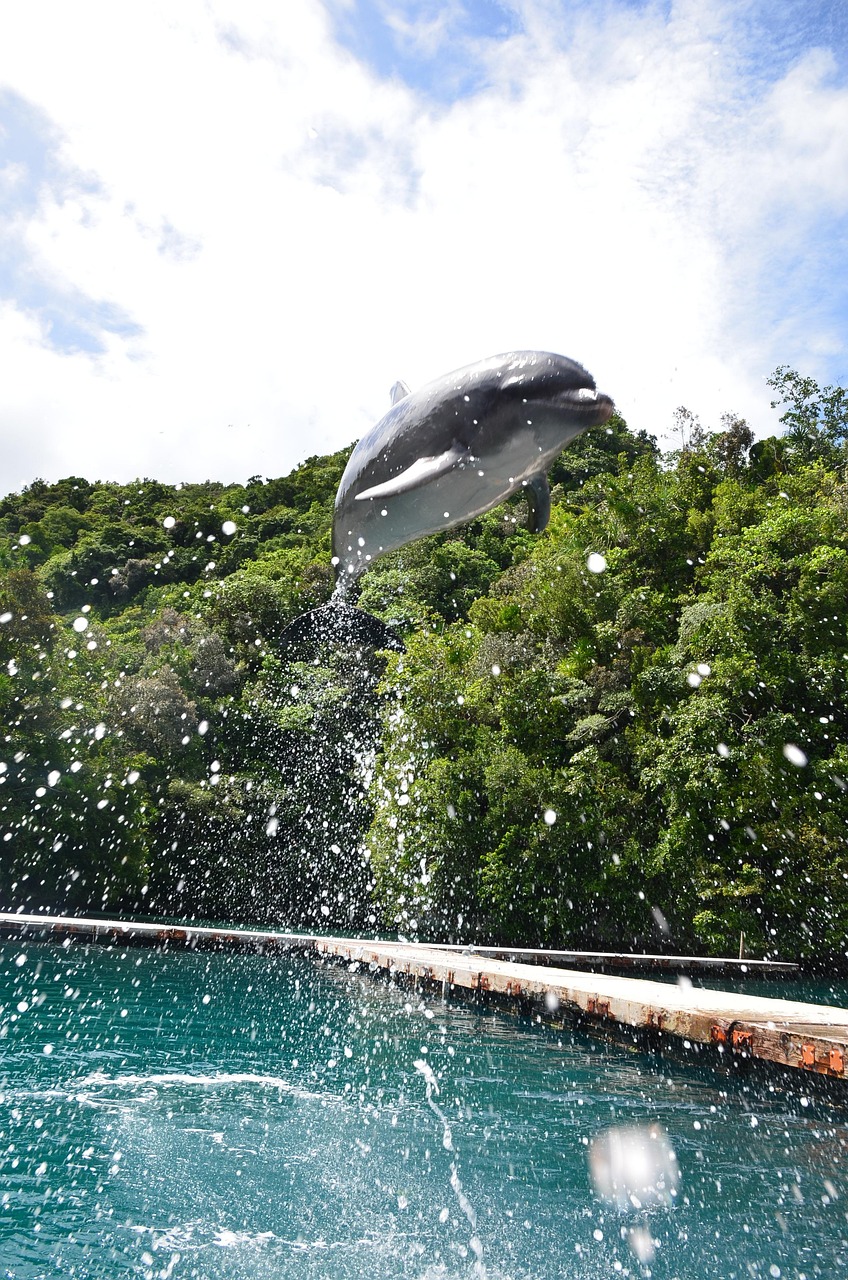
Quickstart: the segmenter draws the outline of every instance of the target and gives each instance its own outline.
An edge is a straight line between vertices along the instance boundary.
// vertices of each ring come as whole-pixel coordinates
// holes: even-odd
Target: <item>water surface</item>
[[[844,1164],[848,1111],[799,1080],[786,1083],[757,1072],[745,1080],[700,1066],[656,1061],[638,1051],[391,986],[372,976],[299,958],[9,943],[0,950],[0,1276],[23,1280],[45,1277],[221,1279],[296,1278],[552,1280],[564,1277],[835,1277],[848,1268]],[[679,1194],[671,1209],[621,1213],[598,1200],[588,1176],[587,1143],[610,1126],[658,1123],[666,1129],[682,1170]],[[653,1240],[654,1259],[640,1262],[627,1241],[634,1226]]]

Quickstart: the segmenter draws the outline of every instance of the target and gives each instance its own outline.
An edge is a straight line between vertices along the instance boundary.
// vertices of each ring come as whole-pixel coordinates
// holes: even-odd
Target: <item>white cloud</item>
[[[734,31],[735,7],[677,4],[667,18],[658,8],[589,7],[568,26],[559,6],[527,5],[520,34],[476,47],[489,66],[487,88],[449,105],[433,106],[399,82],[383,82],[334,42],[326,14],[310,0],[114,5],[105,0],[70,7],[55,0],[0,18],[0,84],[32,103],[53,123],[64,171],[90,175],[72,191],[45,183],[23,233],[28,265],[81,299],[109,301],[140,328],[138,335],[105,332],[103,354],[60,354],[46,346],[38,315],[7,302],[0,312],[5,371],[0,393],[3,492],[41,475],[234,479],[286,471],[305,456],[349,444],[387,407],[387,388],[400,376],[414,385],[470,360],[517,345],[555,349],[584,361],[635,427],[669,431],[673,409],[683,402],[714,425],[725,408],[745,413],[760,430],[774,429],[763,379],[778,362],[794,363],[827,380],[836,332],[833,315],[810,300],[809,270],[829,270],[828,252],[806,253],[823,209],[834,219],[846,208],[848,95],[825,52],[811,52],[763,91],[747,83]]]

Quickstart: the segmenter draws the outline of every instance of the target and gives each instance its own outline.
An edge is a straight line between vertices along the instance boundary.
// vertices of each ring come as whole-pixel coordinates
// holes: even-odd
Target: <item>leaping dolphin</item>
[[[337,586],[330,604],[304,615],[285,630],[288,639],[298,639],[310,630],[319,637],[368,642],[369,627],[387,641],[385,625],[345,603],[348,588],[379,557],[418,538],[464,523],[493,508],[519,489],[525,488],[531,509],[530,528],[540,532],[548,523],[551,497],[545,473],[565,446],[578,434],[609,419],[614,403],[599,391],[585,368],[561,355],[536,351],[517,351],[495,356],[461,368],[411,393],[403,383],[394,384],[390,411],[354,447],[336,496],[332,541]]]
[[[339,590],[360,576],[378,557],[409,542],[476,518],[524,486],[531,506],[531,529],[541,532],[549,519],[550,497],[546,472],[566,444],[585,429],[605,423],[612,413],[613,401],[596,390],[594,380],[578,363],[553,353],[520,351],[495,356],[467,366],[410,394],[402,382],[394,385],[390,411],[357,443],[341,480],[336,498],[333,531],[333,556]]]

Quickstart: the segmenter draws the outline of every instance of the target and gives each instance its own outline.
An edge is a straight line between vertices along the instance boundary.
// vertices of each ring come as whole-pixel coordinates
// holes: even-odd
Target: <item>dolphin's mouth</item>
[[[544,363],[532,363],[509,369],[500,381],[499,394],[521,399],[528,407],[533,403],[560,411],[579,424],[581,429],[605,424],[612,414],[614,406],[611,398],[598,391],[591,375],[581,365],[556,357],[547,357]]]
[[[614,408],[614,403],[611,398],[592,387],[581,387],[577,388],[564,389],[544,398],[544,402],[559,409],[591,425],[603,425],[609,420]]]

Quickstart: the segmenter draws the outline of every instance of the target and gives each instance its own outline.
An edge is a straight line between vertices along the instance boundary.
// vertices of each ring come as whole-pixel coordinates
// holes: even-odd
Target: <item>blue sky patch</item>
[[[487,84],[486,44],[505,40],[523,29],[518,11],[498,0],[343,0],[326,0],[337,42],[384,79],[397,79],[427,97],[445,104],[475,94]],[[812,47],[828,47],[835,57],[840,74],[848,74],[848,4],[843,0],[751,0],[728,9],[747,77],[751,76],[751,89],[779,78]],[[670,19],[674,10],[670,0],[569,0],[551,8],[551,27],[565,34],[580,16],[591,16],[598,27],[620,12],[646,10]]]
[[[23,311],[35,316],[41,325],[45,345],[62,354],[104,352],[106,332],[128,337],[140,334],[140,327],[115,303],[91,298],[68,282],[51,276],[42,269],[27,245],[26,223],[38,217],[42,202],[48,194],[60,203],[67,198],[96,194],[100,186],[95,179],[64,164],[59,154],[61,135],[46,116],[14,92],[0,91],[0,298],[10,300]]]
[[[752,89],[772,83],[779,79],[807,53],[814,48],[828,48],[834,57],[839,75],[848,75],[848,7],[843,0],[764,0],[756,0],[752,4],[739,6],[734,18],[746,64],[746,72],[752,79]]]
[[[452,4],[437,0],[355,0],[350,6],[328,1],[338,43],[385,79],[398,79],[435,101],[448,102],[469,96],[486,86],[487,74],[485,58],[481,56],[481,45],[506,39],[520,30],[520,22],[512,10],[494,0],[461,0]]]

